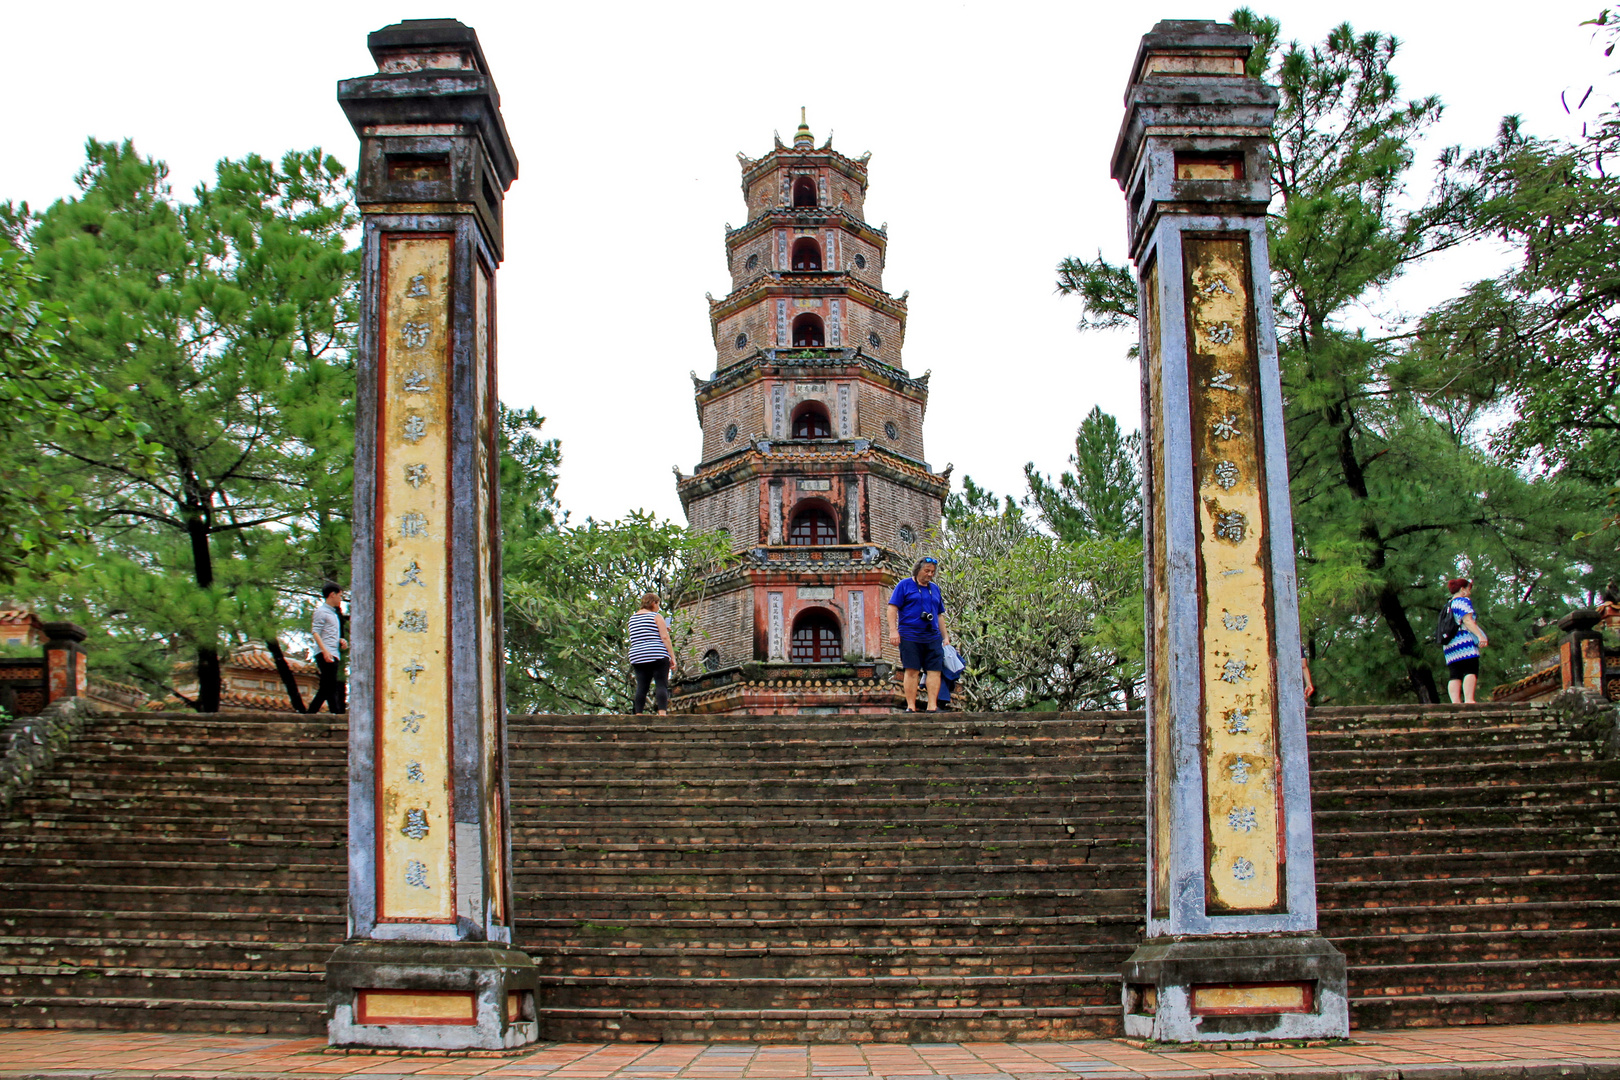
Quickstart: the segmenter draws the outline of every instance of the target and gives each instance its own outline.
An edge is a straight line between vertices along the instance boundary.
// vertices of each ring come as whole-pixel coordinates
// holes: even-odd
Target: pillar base
[[[477,942],[367,941],[352,941],[338,948],[327,962],[328,1040],[331,1046],[456,1050],[501,1050],[522,1047],[538,1040],[536,1013],[537,972],[529,955],[507,944]]]
[[[1348,1038],[1349,1030],[1345,957],[1322,936],[1312,933],[1268,936],[1165,938],[1139,946],[1122,968],[1125,1035],[1173,1044],[1243,1040]]]

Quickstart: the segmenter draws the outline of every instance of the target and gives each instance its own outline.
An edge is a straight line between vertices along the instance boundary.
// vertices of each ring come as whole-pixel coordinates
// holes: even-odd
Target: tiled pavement
[[[545,1044],[516,1057],[469,1057],[325,1053],[323,1039],[301,1037],[53,1031],[0,1031],[0,1080],[47,1077],[57,1080],[258,1080],[262,1078],[364,1077],[368,1080],[431,1076],[510,1078],[551,1077],[560,1080],[877,1080],[1064,1080],[1070,1078],[1185,1080],[1211,1076],[1234,1080],[1273,1076],[1312,1080],[1620,1080],[1620,1023],[1357,1032],[1351,1044],[1310,1048],[1176,1052],[1139,1049],[1118,1041],[928,1044]]]

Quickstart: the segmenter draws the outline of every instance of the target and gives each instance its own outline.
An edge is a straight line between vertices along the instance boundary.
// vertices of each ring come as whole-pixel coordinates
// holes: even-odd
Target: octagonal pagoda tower
[[[894,708],[898,692],[889,678],[898,651],[888,643],[884,612],[891,589],[911,568],[899,551],[938,525],[951,470],[935,473],[924,458],[923,429],[929,377],[908,375],[902,361],[907,306],[882,288],[887,232],[864,221],[868,153],[854,160],[832,149],[830,138],[818,149],[803,118],[790,147],[781,142],[759,160],[739,154],[749,221],[725,234],[733,291],[709,305],[717,368],[708,380],[693,375],[703,457],[692,476],[677,475],[678,493],[692,529],[728,533],[733,556],[676,615],[687,657],[673,705],[678,711],[795,713],[880,712]]]

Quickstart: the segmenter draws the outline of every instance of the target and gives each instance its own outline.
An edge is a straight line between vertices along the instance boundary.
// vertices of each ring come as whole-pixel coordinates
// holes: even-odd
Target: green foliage
[[[964,491],[947,500],[942,531],[908,554],[935,553],[940,558],[939,579],[949,596],[952,636],[969,663],[957,696],[967,708],[999,709],[1139,707],[1144,663],[1140,459],[1139,436],[1122,434],[1116,419],[1094,407],[1078,427],[1071,467],[1054,482],[1027,463],[1025,473],[1028,490],[1021,504],[985,489],[964,476]]]
[[[1141,548],[1139,542],[1116,539],[1065,540],[1037,531],[1020,516],[1002,515],[957,518],[942,535],[929,537],[905,554],[909,562],[925,552],[939,558],[937,579],[948,601],[948,621],[953,641],[967,662],[967,671],[953,692],[953,702],[968,710],[1058,709],[1077,710],[1136,705],[1141,677],[1141,607]]]
[[[1028,492],[1023,504],[1038,511],[1042,522],[1060,538],[1073,541],[1100,538],[1140,540],[1142,491],[1139,471],[1141,444],[1139,432],[1123,436],[1115,418],[1095,405],[1076,431],[1075,453],[1068,458],[1073,471],[1063,472],[1055,482],[1037,471],[1031,462],[1024,467]]]
[[[729,541],[722,533],[697,534],[641,511],[618,521],[548,529],[507,540],[504,584],[507,612],[508,709],[514,712],[629,712],[634,684],[627,658],[627,623],[646,592],[658,593],[676,648],[677,670],[692,663],[706,647],[695,628],[681,620],[676,608],[701,595],[702,577],[729,554]]]
[[[1002,517],[1012,521],[1022,520],[1023,512],[1009,495],[1001,499],[992,492],[977,485],[970,476],[965,476],[963,482],[963,492],[948,495],[943,508],[943,520],[947,528],[966,523],[978,518]]]
[[[21,239],[27,216],[26,205],[19,214],[8,204],[0,208],[0,222],[6,226],[0,239],[0,411],[7,419],[0,431],[0,583],[12,583],[21,571],[45,572],[66,543],[82,532],[84,524],[72,486],[62,482],[55,467],[38,453],[38,441],[77,432],[124,444],[132,468],[143,468],[147,449],[140,437],[141,429],[87,372],[77,369],[60,354],[70,323],[65,307],[38,296],[39,282],[24,251],[12,245],[10,237]]]
[[[78,197],[58,201],[25,231],[41,293],[72,319],[52,354],[97,387],[107,409],[135,419],[140,440],[105,425],[34,429],[37,468],[48,468],[86,509],[90,548],[76,560],[34,578],[33,593],[44,605],[97,626],[98,669],[166,687],[176,653],[193,653],[200,677],[199,708],[218,705],[218,650],[236,642],[273,636],[290,617],[301,623],[308,599],[324,577],[347,577],[352,476],[354,378],[350,353],[355,325],[358,257],[346,241],[356,222],[341,164],[317,151],[287,154],[278,165],[256,156],[218,163],[214,185],[198,187],[190,204],[171,197],[163,164],[139,156],[131,146],[90,141]]]

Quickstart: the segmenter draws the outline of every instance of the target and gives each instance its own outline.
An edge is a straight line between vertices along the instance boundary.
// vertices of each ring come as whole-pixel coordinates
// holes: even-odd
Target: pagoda
[[[790,147],[777,136],[773,150],[757,160],[739,154],[748,223],[725,232],[732,292],[708,302],[717,365],[708,380],[693,376],[703,458],[690,477],[677,473],[677,489],[691,529],[728,534],[732,553],[675,615],[685,661],[672,706],[679,712],[866,713],[891,711],[900,698],[891,677],[898,650],[888,642],[885,608],[894,583],[910,572],[909,551],[937,526],[949,484],[949,468],[937,474],[925,460],[923,438],[929,375],[909,375],[902,362],[907,296],[895,298],[882,288],[888,235],[864,219],[868,153],[854,160],[814,140],[803,117]]]

